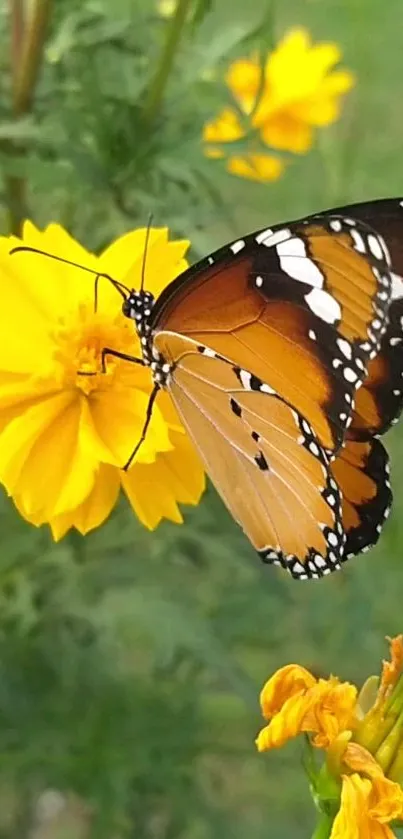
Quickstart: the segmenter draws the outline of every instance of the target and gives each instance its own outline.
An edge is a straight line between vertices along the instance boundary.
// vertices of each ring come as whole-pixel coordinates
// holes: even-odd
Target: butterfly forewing
[[[266,384],[253,376],[250,372],[215,354],[211,349],[175,333],[162,332],[155,336],[155,347],[174,367],[168,386],[175,405],[199,451],[209,474],[236,521],[242,526],[251,542],[265,561],[280,563],[299,579],[324,575],[338,567],[343,554],[344,536],[341,521],[339,492],[331,474],[326,456],[309,423]]]
[[[337,451],[342,441],[356,390],[364,379],[368,360],[375,353],[385,327],[391,283],[386,250],[382,241],[365,224],[346,222],[340,217],[329,217],[309,223],[302,222],[274,231],[266,230],[233,244],[184,274],[162,295],[156,306],[151,327],[181,333],[221,354],[268,384],[312,425],[322,447],[330,452]]]

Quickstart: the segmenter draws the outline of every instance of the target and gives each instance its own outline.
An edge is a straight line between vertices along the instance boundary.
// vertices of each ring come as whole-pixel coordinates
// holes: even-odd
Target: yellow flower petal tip
[[[356,687],[348,683],[342,683],[332,676],[329,680],[317,679],[304,668],[294,665],[290,665],[281,669],[267,682],[262,691],[260,699],[263,716],[269,721],[269,725],[265,726],[258,736],[256,743],[259,751],[263,751],[280,746],[288,740],[304,732],[310,734],[314,746],[327,749],[342,732],[353,727],[357,693]]]
[[[204,473],[167,394],[159,394],[147,436],[137,460],[127,474],[121,471],[142,432],[152,381],[150,371],[112,355],[106,357],[106,368],[102,370],[102,348],[107,347],[138,358],[141,350],[134,328],[121,313],[121,299],[107,279],[99,282],[96,312],[94,304],[94,277],[89,273],[38,254],[23,252],[10,255],[10,250],[20,243],[72,261],[101,274],[106,273],[132,287],[139,287],[147,230],[135,230],[120,237],[99,256],[89,253],[57,223],[40,232],[30,221],[25,223],[21,240],[15,237],[0,237],[0,265],[4,292],[1,310],[0,437],[0,479],[23,516],[37,526],[48,522],[57,540],[72,526],[84,534],[106,520],[122,488],[139,518],[148,528],[154,528],[163,517],[179,523],[182,519],[178,504],[197,504],[204,489]],[[149,229],[145,285],[155,296],[187,266],[185,255],[189,242],[169,240],[167,228]],[[19,327],[16,331],[14,312],[18,311]]]
[[[275,181],[279,178],[284,170],[285,165],[280,159],[270,155],[262,154],[251,154],[242,156],[230,156],[227,163],[227,169],[231,174],[251,180],[257,181],[262,183]]]
[[[371,780],[356,773],[342,777],[342,788],[340,808],[333,823],[330,839],[360,839],[366,837],[373,839],[394,839],[395,835],[389,827],[388,823],[403,816],[403,792],[399,786],[383,777],[378,777]]]
[[[390,653],[390,661],[384,661],[383,663],[380,689],[385,693],[390,692],[397,682],[402,672],[403,664],[403,636],[401,634],[393,638],[388,638]]]
[[[294,28],[287,32],[274,50],[262,61],[259,55],[238,59],[229,67],[225,79],[238,109],[226,107],[216,119],[206,124],[203,134],[206,155],[213,156],[218,144],[230,144],[245,137],[245,152],[238,157],[232,154],[226,168],[235,175],[264,182],[277,179],[283,171],[283,166],[274,158],[269,158],[265,161],[253,138],[253,149],[247,138],[249,133],[254,137],[259,136],[261,142],[272,149],[299,154],[307,153],[314,143],[314,129],[335,122],[340,116],[342,99],[355,84],[355,75],[348,70],[335,68],[341,57],[341,50],[336,43],[313,43],[309,32],[302,28]],[[215,144],[212,151],[208,144]]]

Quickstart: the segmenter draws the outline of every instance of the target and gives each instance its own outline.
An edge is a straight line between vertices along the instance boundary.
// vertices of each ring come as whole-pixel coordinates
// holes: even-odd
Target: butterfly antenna
[[[27,252],[41,255],[54,260],[77,268],[88,273],[90,273],[96,277],[95,284],[97,294],[98,283],[101,278],[106,279],[114,286],[124,299],[126,299],[127,294],[130,294],[130,289],[122,283],[116,280],[111,276],[109,274],[92,269],[70,260],[68,260],[59,256],[36,248],[25,246],[18,246],[10,250],[10,256],[20,252]]]
[[[151,212],[148,221],[146,231],[146,235],[143,255],[141,271],[141,275],[140,292],[144,291],[145,281],[145,275],[147,252],[149,243],[151,227],[153,216]]]

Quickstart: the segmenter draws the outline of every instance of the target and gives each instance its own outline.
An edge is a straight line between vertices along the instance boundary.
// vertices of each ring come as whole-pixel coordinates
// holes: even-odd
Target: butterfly
[[[387,474],[387,456],[380,441],[356,440],[355,433],[342,447],[352,421],[356,392],[368,376],[368,365],[376,360],[387,325],[392,286],[390,257],[384,241],[370,225],[339,213],[314,217],[255,233],[216,252],[181,275],[154,301],[147,292],[132,291],[123,302],[123,314],[134,320],[142,345],[144,362],[152,368],[156,394],[159,388],[166,388],[201,456],[208,473],[227,506],[265,562],[280,564],[298,579],[323,576],[338,568],[345,555],[358,552],[376,539],[378,522],[386,516],[391,500]],[[368,519],[376,511],[376,525],[369,528]]]
[[[297,579],[322,577],[337,569],[345,558],[360,552],[376,541],[391,504],[387,453],[377,437],[395,419],[402,405],[390,384],[401,377],[403,360],[395,361],[392,339],[401,335],[400,307],[392,319],[393,303],[394,266],[384,238],[378,231],[377,212],[361,219],[348,207],[262,230],[235,241],[188,269],[168,286],[156,300],[146,289],[128,289],[109,277],[123,298],[122,313],[134,322],[142,346],[142,358],[129,359],[150,368],[154,383],[142,434],[125,468],[133,461],[147,433],[155,401],[161,388],[167,390],[203,461],[209,475],[231,513],[265,562],[282,565]]]

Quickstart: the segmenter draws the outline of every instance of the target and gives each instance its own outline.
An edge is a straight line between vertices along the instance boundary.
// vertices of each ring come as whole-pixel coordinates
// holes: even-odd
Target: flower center
[[[75,386],[87,395],[93,391],[116,385],[116,376],[122,373],[122,365],[128,368],[131,364],[112,354],[105,354],[103,359],[103,350],[107,349],[137,357],[141,355],[139,342],[133,326],[120,313],[113,318],[106,314],[93,311],[93,307],[88,304],[81,304],[77,310],[59,318],[58,326],[52,331],[52,338],[55,344],[54,359],[59,369],[59,376],[61,387]]]

